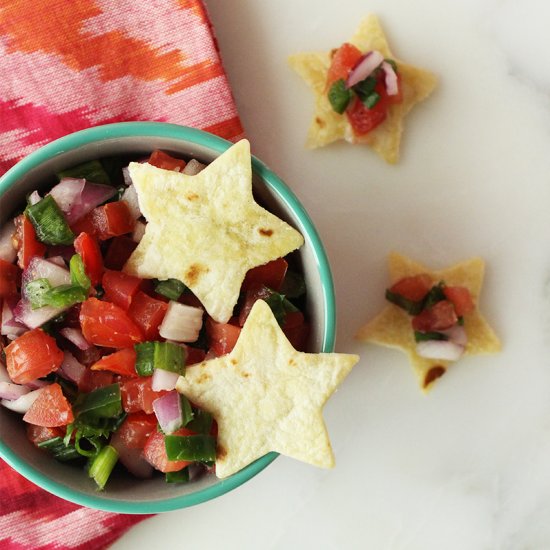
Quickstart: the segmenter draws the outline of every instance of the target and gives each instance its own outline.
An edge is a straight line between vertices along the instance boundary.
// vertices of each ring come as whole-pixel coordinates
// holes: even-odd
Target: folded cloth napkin
[[[200,0],[36,0],[0,0],[0,175],[21,158],[47,142],[71,132],[105,123],[138,120],[164,121],[204,129],[234,141],[242,135],[242,129],[205,8]],[[1,550],[86,549],[96,550],[107,547],[131,526],[149,516],[122,515],[87,509],[60,499],[34,486],[0,460],[0,546]]]

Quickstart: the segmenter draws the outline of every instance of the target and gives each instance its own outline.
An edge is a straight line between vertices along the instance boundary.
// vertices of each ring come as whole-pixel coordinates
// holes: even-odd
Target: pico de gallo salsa
[[[403,101],[402,83],[397,64],[393,59],[385,59],[381,53],[375,50],[363,53],[355,46],[349,43],[345,43],[339,48],[333,51],[331,63],[327,74],[326,89],[327,96],[332,108],[336,113],[345,115],[356,136],[362,136],[373,130],[384,122],[392,105],[398,104]]]
[[[467,344],[467,337],[464,325],[464,317],[475,309],[475,304],[472,296],[468,288],[461,286],[447,286],[443,280],[435,284],[427,273],[401,278],[386,291],[386,299],[406,311],[411,317],[411,327],[413,331],[417,354],[423,358],[445,361],[456,361],[462,356]]]
[[[115,468],[123,467],[138,478],[148,478],[161,471],[168,482],[184,482],[215,467],[217,427],[211,415],[195,406],[174,389],[186,366],[231,352],[255,300],[265,299],[294,348],[304,350],[309,328],[302,312],[306,288],[299,270],[292,267],[292,258],[280,258],[248,271],[233,316],[228,323],[219,323],[210,318],[195,295],[180,280],[145,280],[125,273],[122,268],[144,233],[145,224],[127,168],[129,159],[106,159],[89,162],[58,174],[59,181],[44,197],[35,191],[28,196],[26,208],[0,229],[0,404],[22,416],[29,440],[58,460],[84,467],[99,489],[103,489]],[[187,161],[157,150],[144,160],[160,168],[195,175],[205,166],[194,159]]]

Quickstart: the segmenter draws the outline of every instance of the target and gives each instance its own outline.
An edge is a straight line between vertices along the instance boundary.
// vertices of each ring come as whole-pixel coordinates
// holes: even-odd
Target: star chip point
[[[235,347],[229,354],[187,367],[185,374],[179,378],[176,389],[200,407],[212,413],[218,425],[218,446],[216,462],[216,475],[221,478],[231,475],[269,452],[273,451],[321,467],[334,467],[334,458],[327,431],[322,415],[322,407],[360,358],[356,355],[336,353],[306,353],[296,351],[288,341],[266,302],[259,300],[254,304]]]
[[[485,264],[481,258],[472,258],[444,269],[435,271],[403,255],[394,252],[389,255],[388,264],[390,279],[390,286],[401,279],[421,274],[429,274],[434,284],[441,281],[450,286],[462,286],[468,288],[476,306],[474,310],[464,316],[464,326],[467,337],[467,343],[464,351],[465,355],[493,354],[502,350],[500,341],[479,310],[478,303],[483,281]],[[356,338],[359,340],[401,350],[407,355],[422,388],[425,392],[432,388],[434,381],[442,376],[450,366],[451,362],[421,357],[416,352],[416,344],[409,314],[398,306],[389,303],[381,312],[357,331]]]
[[[230,319],[244,278],[248,270],[286,255],[302,246],[304,239],[298,231],[256,203],[252,193],[252,173],[250,147],[248,140],[241,140],[223,153],[196,175],[192,176],[173,171],[164,170],[146,163],[130,163],[129,172],[137,192],[140,209],[147,221],[144,235],[124,267],[124,272],[143,278],[178,279],[191,289],[214,320],[224,323]]]
[[[370,147],[389,164],[396,164],[399,159],[400,144],[404,126],[404,119],[413,106],[427,98],[436,86],[437,80],[434,74],[426,70],[404,63],[393,55],[378,19],[373,13],[362,20],[358,29],[349,42],[363,52],[378,51],[386,58],[394,59],[398,64],[403,90],[403,102],[391,106],[385,121],[373,130],[361,136],[355,135],[344,114],[339,114],[334,111],[328,99],[326,85],[328,72],[331,65],[331,52],[302,53],[291,55],[288,60],[290,66],[311,88],[315,96],[315,110],[306,141],[306,147],[312,149],[324,146],[338,140],[345,140],[351,143],[363,143]]]

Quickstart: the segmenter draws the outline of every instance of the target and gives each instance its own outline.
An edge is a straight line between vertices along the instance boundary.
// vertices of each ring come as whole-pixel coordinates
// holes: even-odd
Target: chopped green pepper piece
[[[143,376],[152,376],[154,369],[154,360],[155,342],[144,342],[133,345],[137,355],[136,358],[135,369],[138,375]]]
[[[154,369],[161,369],[179,374],[183,374],[185,362],[185,351],[182,346],[169,342],[155,342],[154,353]]]
[[[306,288],[304,277],[300,274],[296,272],[291,270],[287,270],[286,274],[280,289],[280,293],[291,299],[297,298],[305,294]]]
[[[82,258],[79,254],[74,254],[71,258],[69,265],[70,271],[71,281],[73,285],[78,286],[88,291],[91,286],[91,282],[88,276],[87,276]]]
[[[89,469],[89,477],[94,479],[99,489],[102,490],[111,474],[113,469],[116,464],[119,455],[117,450],[110,445],[105,445],[93,460]]]
[[[208,434],[210,431],[212,426],[213,418],[212,414],[202,409],[194,409],[194,416],[192,420],[186,424],[186,427],[192,431],[201,434]]]
[[[418,331],[414,331],[415,342],[419,342],[431,340],[437,340],[444,341],[448,340],[448,336],[442,333],[433,331],[424,332]]]
[[[99,160],[93,160],[73,167],[67,170],[61,171],[56,174],[60,181],[62,178],[82,178],[90,182],[106,184],[110,184],[110,178]]]
[[[122,411],[122,406],[120,386],[117,382],[109,385],[98,388],[88,393],[80,394],[72,409],[80,416],[96,418],[111,418],[118,417]]]
[[[168,435],[165,436],[165,447],[168,460],[209,461],[214,461],[216,456],[216,439],[211,436],[202,434],[186,436]]]
[[[372,76],[369,76],[352,87],[353,90],[363,102],[374,92],[376,85],[378,81],[376,77]]]
[[[180,394],[180,399],[182,414],[182,426],[186,426],[192,421],[194,417],[194,413],[191,405],[188,399],[182,394]]]
[[[189,467],[186,467],[181,470],[173,472],[167,472],[165,475],[165,479],[167,483],[184,483],[189,482],[190,477],[189,474]]]
[[[442,301],[446,299],[444,292],[445,284],[442,280],[438,284],[433,286],[427,295],[424,299],[424,309],[430,308],[438,302]]]
[[[29,218],[36,232],[38,240],[46,244],[53,245],[65,244],[68,245],[73,243],[75,236],[71,230],[61,210],[51,195],[47,195],[43,199],[33,205],[27,207],[24,214]]]
[[[154,289],[157,293],[162,295],[174,301],[178,300],[180,296],[184,293],[187,288],[182,282],[176,279],[168,279],[166,280],[158,281],[155,285]]]
[[[32,309],[37,309],[45,306],[62,307],[67,307],[83,301],[88,297],[88,292],[81,287],[70,284],[60,285],[56,287],[52,287],[48,279],[42,278],[29,282],[25,287],[25,291],[31,304]]]
[[[352,91],[346,87],[345,81],[343,79],[339,79],[333,83],[329,90],[328,94],[328,98],[331,105],[334,111],[340,114],[344,113],[344,112],[352,98]]]

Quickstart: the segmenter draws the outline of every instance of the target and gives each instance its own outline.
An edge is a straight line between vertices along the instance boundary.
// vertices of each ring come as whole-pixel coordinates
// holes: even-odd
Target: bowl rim
[[[89,495],[67,487],[51,479],[28,463],[23,461],[0,439],[0,457],[26,478],[52,494],[77,504],[105,511],[132,514],[147,514],[170,511],[195,505],[220,496],[236,488],[252,478],[273,462],[279,453],[270,452],[231,476],[196,492],[153,502],[135,502],[102,498],[101,493]],[[92,127],[63,136],[41,147],[18,162],[0,178],[0,197],[30,171],[36,168],[51,157],[80,148],[96,141],[130,137],[165,137],[192,142],[220,154],[234,144],[228,140],[201,130],[176,124],[156,122],[123,122]],[[252,171],[260,176],[271,191],[294,212],[303,226],[310,242],[320,276],[326,321],[321,343],[321,352],[333,352],[335,343],[336,319],[334,284],[327,255],[313,222],[296,196],[285,183],[260,160],[252,155]]]

